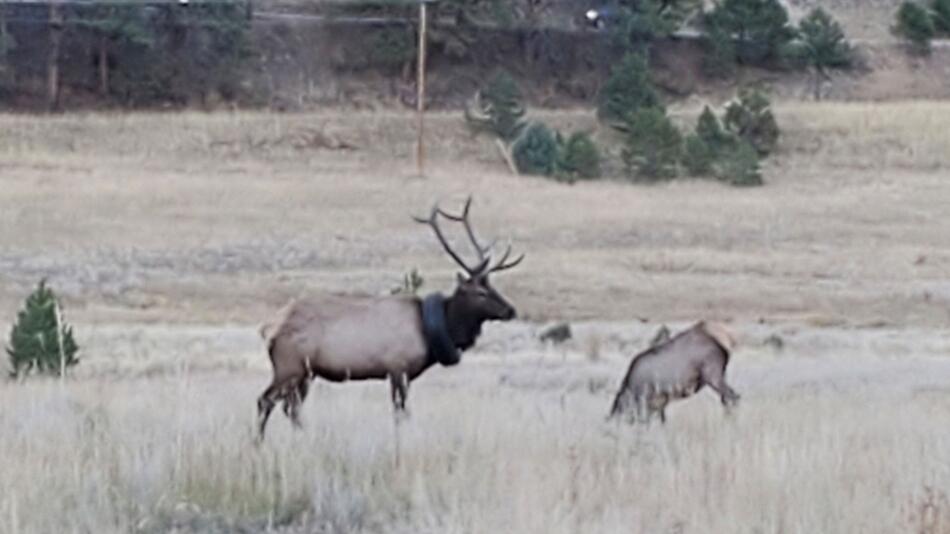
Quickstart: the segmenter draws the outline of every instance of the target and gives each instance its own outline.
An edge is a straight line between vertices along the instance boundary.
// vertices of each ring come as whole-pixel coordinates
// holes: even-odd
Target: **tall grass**
[[[947,367],[912,359],[900,366],[869,358],[864,384],[838,380],[795,382],[780,377],[799,363],[749,362],[734,365],[736,386],[746,395],[736,416],[726,417],[713,396],[705,394],[673,407],[667,427],[629,428],[603,422],[612,388],[595,392],[572,384],[620,372],[623,362],[589,363],[578,354],[568,362],[551,366],[525,362],[506,365],[469,363],[457,371],[436,371],[413,386],[410,421],[397,429],[391,419],[384,384],[319,385],[306,406],[306,431],[295,435],[282,417],[275,417],[266,443],[258,450],[252,441],[253,399],[266,380],[241,373],[182,374],[115,382],[91,377],[65,384],[39,382],[0,388],[0,531],[13,533],[68,532],[213,532],[281,530],[308,532],[866,532],[894,533],[947,525],[944,494],[950,486],[950,415],[944,394],[927,394],[920,382],[947,372]],[[498,382],[502,374],[520,376],[524,381]]]

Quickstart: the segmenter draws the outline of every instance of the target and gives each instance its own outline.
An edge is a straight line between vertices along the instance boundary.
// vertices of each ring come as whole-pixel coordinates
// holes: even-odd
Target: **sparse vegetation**
[[[912,0],[905,0],[900,6],[897,12],[895,25],[893,29],[894,34],[904,40],[911,52],[918,55],[928,55],[931,51],[931,42],[936,33],[934,22],[929,12],[923,6]]]
[[[26,300],[23,309],[18,313],[17,320],[12,329],[7,350],[11,366],[11,375],[15,378],[21,378],[32,373],[52,375],[62,375],[66,369],[78,363],[77,353],[78,347],[73,337],[72,328],[61,321],[61,314],[56,296],[43,280]]]

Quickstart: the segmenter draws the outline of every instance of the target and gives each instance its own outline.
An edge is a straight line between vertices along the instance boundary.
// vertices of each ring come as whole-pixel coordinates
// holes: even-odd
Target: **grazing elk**
[[[267,421],[276,403],[282,400],[284,412],[295,427],[299,427],[299,409],[307,394],[310,381],[316,376],[335,382],[353,380],[386,379],[390,381],[392,402],[397,416],[404,411],[410,382],[435,363],[450,366],[459,363],[463,351],[474,345],[484,322],[492,320],[510,320],[516,317],[516,309],[489,284],[489,275],[517,266],[525,255],[508,262],[511,251],[510,243],[500,260],[493,264],[489,246],[483,246],[477,239],[468,218],[472,200],[469,196],[460,215],[449,214],[435,205],[428,218],[413,218],[418,222],[428,224],[446,252],[466,273],[459,275],[454,293],[448,297],[436,292],[422,299],[412,296],[324,296],[298,300],[287,306],[276,324],[264,326],[260,331],[266,342],[273,369],[273,380],[258,399],[259,440],[263,439]],[[453,250],[439,226],[439,217],[461,223],[478,257],[477,263],[471,267]]]
[[[740,397],[726,382],[725,374],[730,354],[736,343],[733,337],[724,326],[718,323],[703,321],[670,339],[658,343],[634,357],[611,408],[609,419],[626,413],[629,421],[647,422],[657,413],[662,424],[666,422],[665,407],[670,401],[689,397],[707,385],[719,394],[722,403],[727,409],[736,404]]]

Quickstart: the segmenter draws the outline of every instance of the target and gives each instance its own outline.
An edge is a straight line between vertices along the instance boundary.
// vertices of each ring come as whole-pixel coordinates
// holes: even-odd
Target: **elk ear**
[[[468,280],[461,272],[457,272],[457,282],[459,285],[463,284]]]

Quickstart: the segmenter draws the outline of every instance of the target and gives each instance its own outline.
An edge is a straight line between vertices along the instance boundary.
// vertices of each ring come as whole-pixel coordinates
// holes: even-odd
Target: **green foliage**
[[[401,285],[395,287],[389,292],[393,295],[405,294],[406,295],[417,295],[419,291],[424,284],[424,278],[415,267],[413,269],[404,275]]]
[[[476,95],[474,99],[465,110],[465,120],[475,132],[485,132],[490,133],[507,142],[512,142],[521,133],[525,125],[523,119],[525,112],[522,92],[510,74],[503,70],[497,72]]]
[[[558,145],[557,176],[567,181],[572,182],[581,179],[594,179],[601,176],[601,156],[598,148],[589,134],[585,132],[576,132],[564,140],[558,133],[557,137]]]
[[[774,149],[777,144],[780,132],[777,122],[771,110],[770,101],[764,93],[756,89],[746,89],[741,90],[737,99],[727,105],[724,120],[726,130],[751,144],[760,155],[766,156]]]
[[[430,42],[443,50],[446,55],[460,59],[468,57],[479,47],[483,48],[492,44],[479,39],[480,28],[491,27],[508,27],[515,21],[515,14],[512,3],[506,0],[442,0],[437,4],[438,19],[452,22],[448,24],[433,24],[429,33]]]
[[[715,157],[715,153],[711,146],[696,134],[691,134],[686,137],[684,142],[683,149],[682,164],[686,171],[692,176],[701,176],[709,174],[712,170]]]
[[[799,41],[792,46],[790,55],[813,70],[815,75],[814,84],[815,98],[820,99],[820,83],[823,78],[829,78],[827,71],[831,69],[843,69],[848,68],[853,64],[854,53],[852,48],[845,38],[844,33],[839,23],[832,18],[826,11],[819,7],[812,10],[799,24]]]
[[[933,0],[931,4],[931,18],[936,34],[945,37],[950,37],[950,0]]]
[[[24,307],[19,313],[10,335],[10,343],[7,349],[12,368],[11,375],[15,378],[27,375],[31,372],[54,375],[60,374],[63,369],[74,365],[79,362],[75,355],[79,348],[74,340],[71,327],[61,323],[61,330],[57,332],[57,300],[53,293],[42,280],[36,289],[27,299]]]
[[[724,130],[720,121],[708,106],[704,106],[704,108],[698,119],[695,134],[714,151],[718,151],[725,147],[733,145],[736,141],[735,136],[729,133]]]
[[[372,39],[370,50],[370,62],[375,65],[393,68],[401,68],[408,62],[412,61],[415,56],[416,48],[412,32],[402,27],[386,27],[376,32]]]
[[[762,178],[759,166],[759,154],[750,142],[724,129],[716,115],[706,106],[698,119],[695,133],[687,137],[685,142],[682,163],[685,169],[693,176],[712,176],[721,181],[734,185],[749,186],[762,184]]]
[[[842,27],[822,8],[818,7],[812,10],[799,24],[799,33],[803,49],[804,57],[808,64],[816,69],[839,68],[847,68],[853,63],[853,51],[851,45],[847,42]]]
[[[598,118],[611,126],[625,132],[626,124],[625,118],[645,108],[663,108],[659,95],[650,79],[650,74],[646,58],[642,54],[626,54],[621,63],[614,68],[611,75],[602,88],[598,96]]]
[[[650,44],[657,39],[667,36],[676,29],[677,25],[671,18],[664,16],[661,3],[655,0],[639,0],[635,1],[620,1],[611,6],[613,10],[613,16],[607,28],[612,42],[624,52],[646,53]]]
[[[735,186],[757,186],[763,183],[759,162],[759,154],[751,143],[741,140],[717,156],[713,168],[713,174],[719,180]]]
[[[677,167],[682,151],[682,137],[662,108],[650,107],[640,109],[627,116],[625,147],[621,155],[626,166],[636,177],[651,180],[674,178],[677,174]]]
[[[736,57],[740,63],[758,65],[781,59],[782,52],[790,41],[795,37],[795,31],[789,23],[788,13],[778,0],[722,0],[706,17],[707,36],[711,27],[720,32],[724,32],[736,39]]]
[[[524,131],[512,144],[512,157],[518,171],[524,174],[550,176],[554,174],[557,168],[559,149],[555,133],[547,126],[539,122],[531,122]]]
[[[936,31],[934,23],[926,9],[917,3],[909,0],[905,0],[899,7],[896,17],[896,24],[892,30],[895,35],[903,39],[914,54],[927,55],[931,50],[931,40],[935,37]]]
[[[88,19],[84,18],[80,20],[81,25],[116,44],[127,44],[143,46],[150,46],[154,41],[155,36],[152,32],[145,15],[146,11],[139,6],[133,5],[103,5],[94,7]]]
[[[715,78],[727,78],[733,75],[736,69],[736,45],[730,33],[717,24],[711,23],[705,27],[704,41],[705,53],[703,58],[702,69],[706,75]]]

